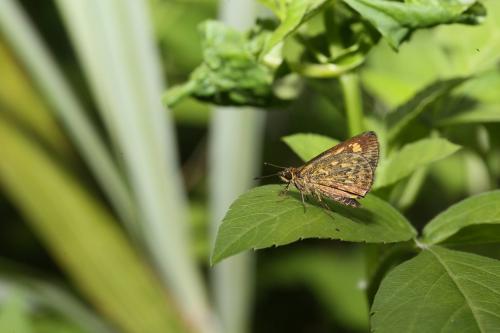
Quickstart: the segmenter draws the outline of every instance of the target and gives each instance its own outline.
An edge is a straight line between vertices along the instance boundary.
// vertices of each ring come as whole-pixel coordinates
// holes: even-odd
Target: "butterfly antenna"
[[[282,169],[286,169],[286,167],[281,166],[266,162],[264,162],[264,165],[267,165]]]
[[[256,177],[255,176],[254,180],[259,180],[265,178],[277,176],[280,173],[275,173],[273,174],[267,175]]]

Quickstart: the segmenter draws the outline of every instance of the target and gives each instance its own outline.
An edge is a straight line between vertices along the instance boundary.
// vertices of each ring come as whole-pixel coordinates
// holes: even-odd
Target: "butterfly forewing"
[[[300,176],[305,179],[312,185],[316,184],[325,187],[332,188],[346,192],[345,196],[352,197],[364,197],[371,187],[373,180],[373,170],[368,160],[359,154],[347,153],[342,153],[337,155],[326,156],[320,160],[316,162],[315,167],[306,169],[300,171]]]
[[[308,161],[301,169],[302,172],[314,166],[314,164],[324,158],[328,158],[333,155],[338,155],[344,153],[352,153],[362,155],[369,163],[373,170],[376,168],[379,157],[379,146],[376,134],[372,130],[351,138],[327,150]]]

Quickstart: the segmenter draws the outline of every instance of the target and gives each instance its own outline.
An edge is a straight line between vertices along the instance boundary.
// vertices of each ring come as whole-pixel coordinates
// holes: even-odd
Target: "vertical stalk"
[[[221,220],[234,199],[252,185],[252,179],[257,173],[258,169],[262,134],[265,116],[264,112],[251,108],[219,107],[214,110],[211,123],[210,164],[211,226],[212,239],[215,239],[215,235]],[[212,285],[216,308],[222,327],[221,332],[247,332],[251,302],[253,291],[254,257],[253,253],[245,253],[229,259],[215,266],[212,272]],[[253,24],[256,7],[253,0],[242,0],[240,1],[222,1],[220,11],[221,20],[237,29],[244,30]]]
[[[363,121],[363,109],[361,92],[359,80],[359,75],[354,72],[350,72],[340,76],[340,82],[344,99],[345,106],[349,132],[350,136],[358,134],[364,131],[365,127]]]

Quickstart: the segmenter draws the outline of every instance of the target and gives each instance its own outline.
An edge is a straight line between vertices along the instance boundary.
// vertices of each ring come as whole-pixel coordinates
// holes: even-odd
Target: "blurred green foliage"
[[[368,198],[363,213],[335,206],[333,221],[311,202],[306,215],[296,194],[280,203],[278,186],[258,187],[237,200],[229,212],[216,247],[217,260],[241,250],[287,243],[309,237],[325,237],[355,241],[412,241],[392,244],[351,245],[332,240],[309,240],[277,249],[272,247],[258,251],[257,288],[252,327],[255,332],[363,332],[370,328],[387,332],[430,332],[440,329],[493,332],[497,326],[500,304],[498,289],[499,250],[498,188],[500,181],[500,3],[496,1],[425,0],[259,1],[271,11],[247,32],[238,32],[215,21],[218,3],[213,0],[176,1],[149,0],[150,13],[162,60],[161,73],[172,87],[163,98],[171,106],[176,125],[180,155],[187,191],[193,236],[191,249],[198,265],[207,269],[211,246],[207,233],[210,210],[208,202],[206,144],[195,144],[207,136],[211,104],[268,107],[263,159],[281,165],[298,165],[354,133],[350,123],[378,133],[382,151],[372,198]],[[126,235],[120,226],[121,218],[89,166],[89,162],[55,114],[50,98],[44,95],[10,42],[7,28],[0,30],[0,184],[1,237],[0,256],[35,266],[45,274],[23,270],[0,261],[0,331],[49,333],[186,331],[183,318],[171,294],[175,290],[159,281],[158,267],[134,235]],[[88,108],[90,118],[109,149],[127,189],[133,186],[125,171],[128,166],[96,111],[96,96],[89,95],[84,85],[86,74],[68,51],[65,28],[55,8],[28,0],[20,1],[44,39],[50,40],[55,59],[63,73],[79,83],[72,88]],[[447,326],[443,318],[464,303],[458,320]],[[386,230],[398,224],[405,232],[398,238]],[[371,209],[376,222],[361,228],[357,223],[364,223]],[[71,283],[63,288],[54,277]],[[349,86],[343,81],[349,75],[355,79]],[[481,300],[490,304],[478,311]]]

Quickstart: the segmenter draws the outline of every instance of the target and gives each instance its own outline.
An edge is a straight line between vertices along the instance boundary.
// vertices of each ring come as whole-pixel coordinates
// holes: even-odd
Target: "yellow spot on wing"
[[[335,151],[335,154],[338,154],[344,151],[344,147],[341,148]]]
[[[353,152],[358,152],[362,151],[362,149],[360,145],[358,144],[360,143],[354,143],[352,148]]]

